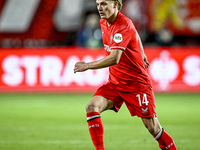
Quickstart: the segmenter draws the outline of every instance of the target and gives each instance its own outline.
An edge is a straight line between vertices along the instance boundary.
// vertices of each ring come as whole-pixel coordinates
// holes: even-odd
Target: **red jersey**
[[[123,51],[119,63],[115,65],[110,66],[109,69],[109,82],[115,86],[115,89],[123,91],[132,91],[137,89],[137,90],[145,85],[152,87],[150,78],[148,74],[145,69],[145,66],[143,58],[141,52],[139,41],[137,37],[136,30],[131,20],[126,17],[119,12],[116,19],[115,20],[110,26],[107,25],[107,21],[105,19],[101,19],[100,22],[102,32],[104,48],[107,52],[108,56],[109,55],[111,50],[113,50],[118,49]]]

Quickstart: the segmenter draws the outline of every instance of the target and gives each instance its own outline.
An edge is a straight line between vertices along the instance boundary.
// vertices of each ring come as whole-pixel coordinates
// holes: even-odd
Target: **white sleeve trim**
[[[125,50],[127,48],[121,47],[110,47],[110,49],[121,49]]]

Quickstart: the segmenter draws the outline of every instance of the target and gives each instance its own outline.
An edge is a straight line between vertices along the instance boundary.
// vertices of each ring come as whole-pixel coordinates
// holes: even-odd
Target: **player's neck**
[[[107,21],[107,25],[109,26],[114,22],[117,17],[118,13],[118,11],[117,11],[114,13],[113,14],[110,18],[106,19]]]

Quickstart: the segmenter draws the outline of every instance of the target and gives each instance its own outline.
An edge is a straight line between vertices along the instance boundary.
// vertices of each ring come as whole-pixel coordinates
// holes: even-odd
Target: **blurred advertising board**
[[[89,62],[92,61],[97,60],[105,56],[105,51],[101,49],[97,49],[93,50],[85,48],[71,47],[59,48],[55,47],[53,48],[5,48],[0,49],[0,92],[64,92],[68,93],[73,92],[93,92],[100,86],[106,82],[108,77],[108,69],[90,70],[80,73],[74,74],[73,69],[76,62],[81,61]],[[153,87],[155,92],[200,92],[200,47],[145,47],[146,54],[151,65],[148,70],[153,82]]]
[[[62,42],[69,38],[72,33],[80,31],[86,20],[85,15],[89,12],[96,12],[96,6],[95,1],[87,0],[0,0],[0,46],[4,47],[27,46],[36,46],[57,45],[57,43],[63,44]],[[122,13],[129,17],[134,23],[136,27],[139,31],[148,29],[151,32],[157,32],[167,27],[172,31],[174,35],[196,36],[200,36],[200,0],[127,0],[123,2],[123,6]]]

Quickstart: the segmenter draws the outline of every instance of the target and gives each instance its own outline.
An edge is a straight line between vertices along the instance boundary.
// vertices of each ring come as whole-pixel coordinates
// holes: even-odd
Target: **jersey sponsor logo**
[[[114,36],[114,41],[117,43],[119,43],[123,41],[123,39],[122,34],[118,33],[117,32]]]
[[[108,45],[104,45],[104,49],[109,52],[111,52],[110,47]]]

